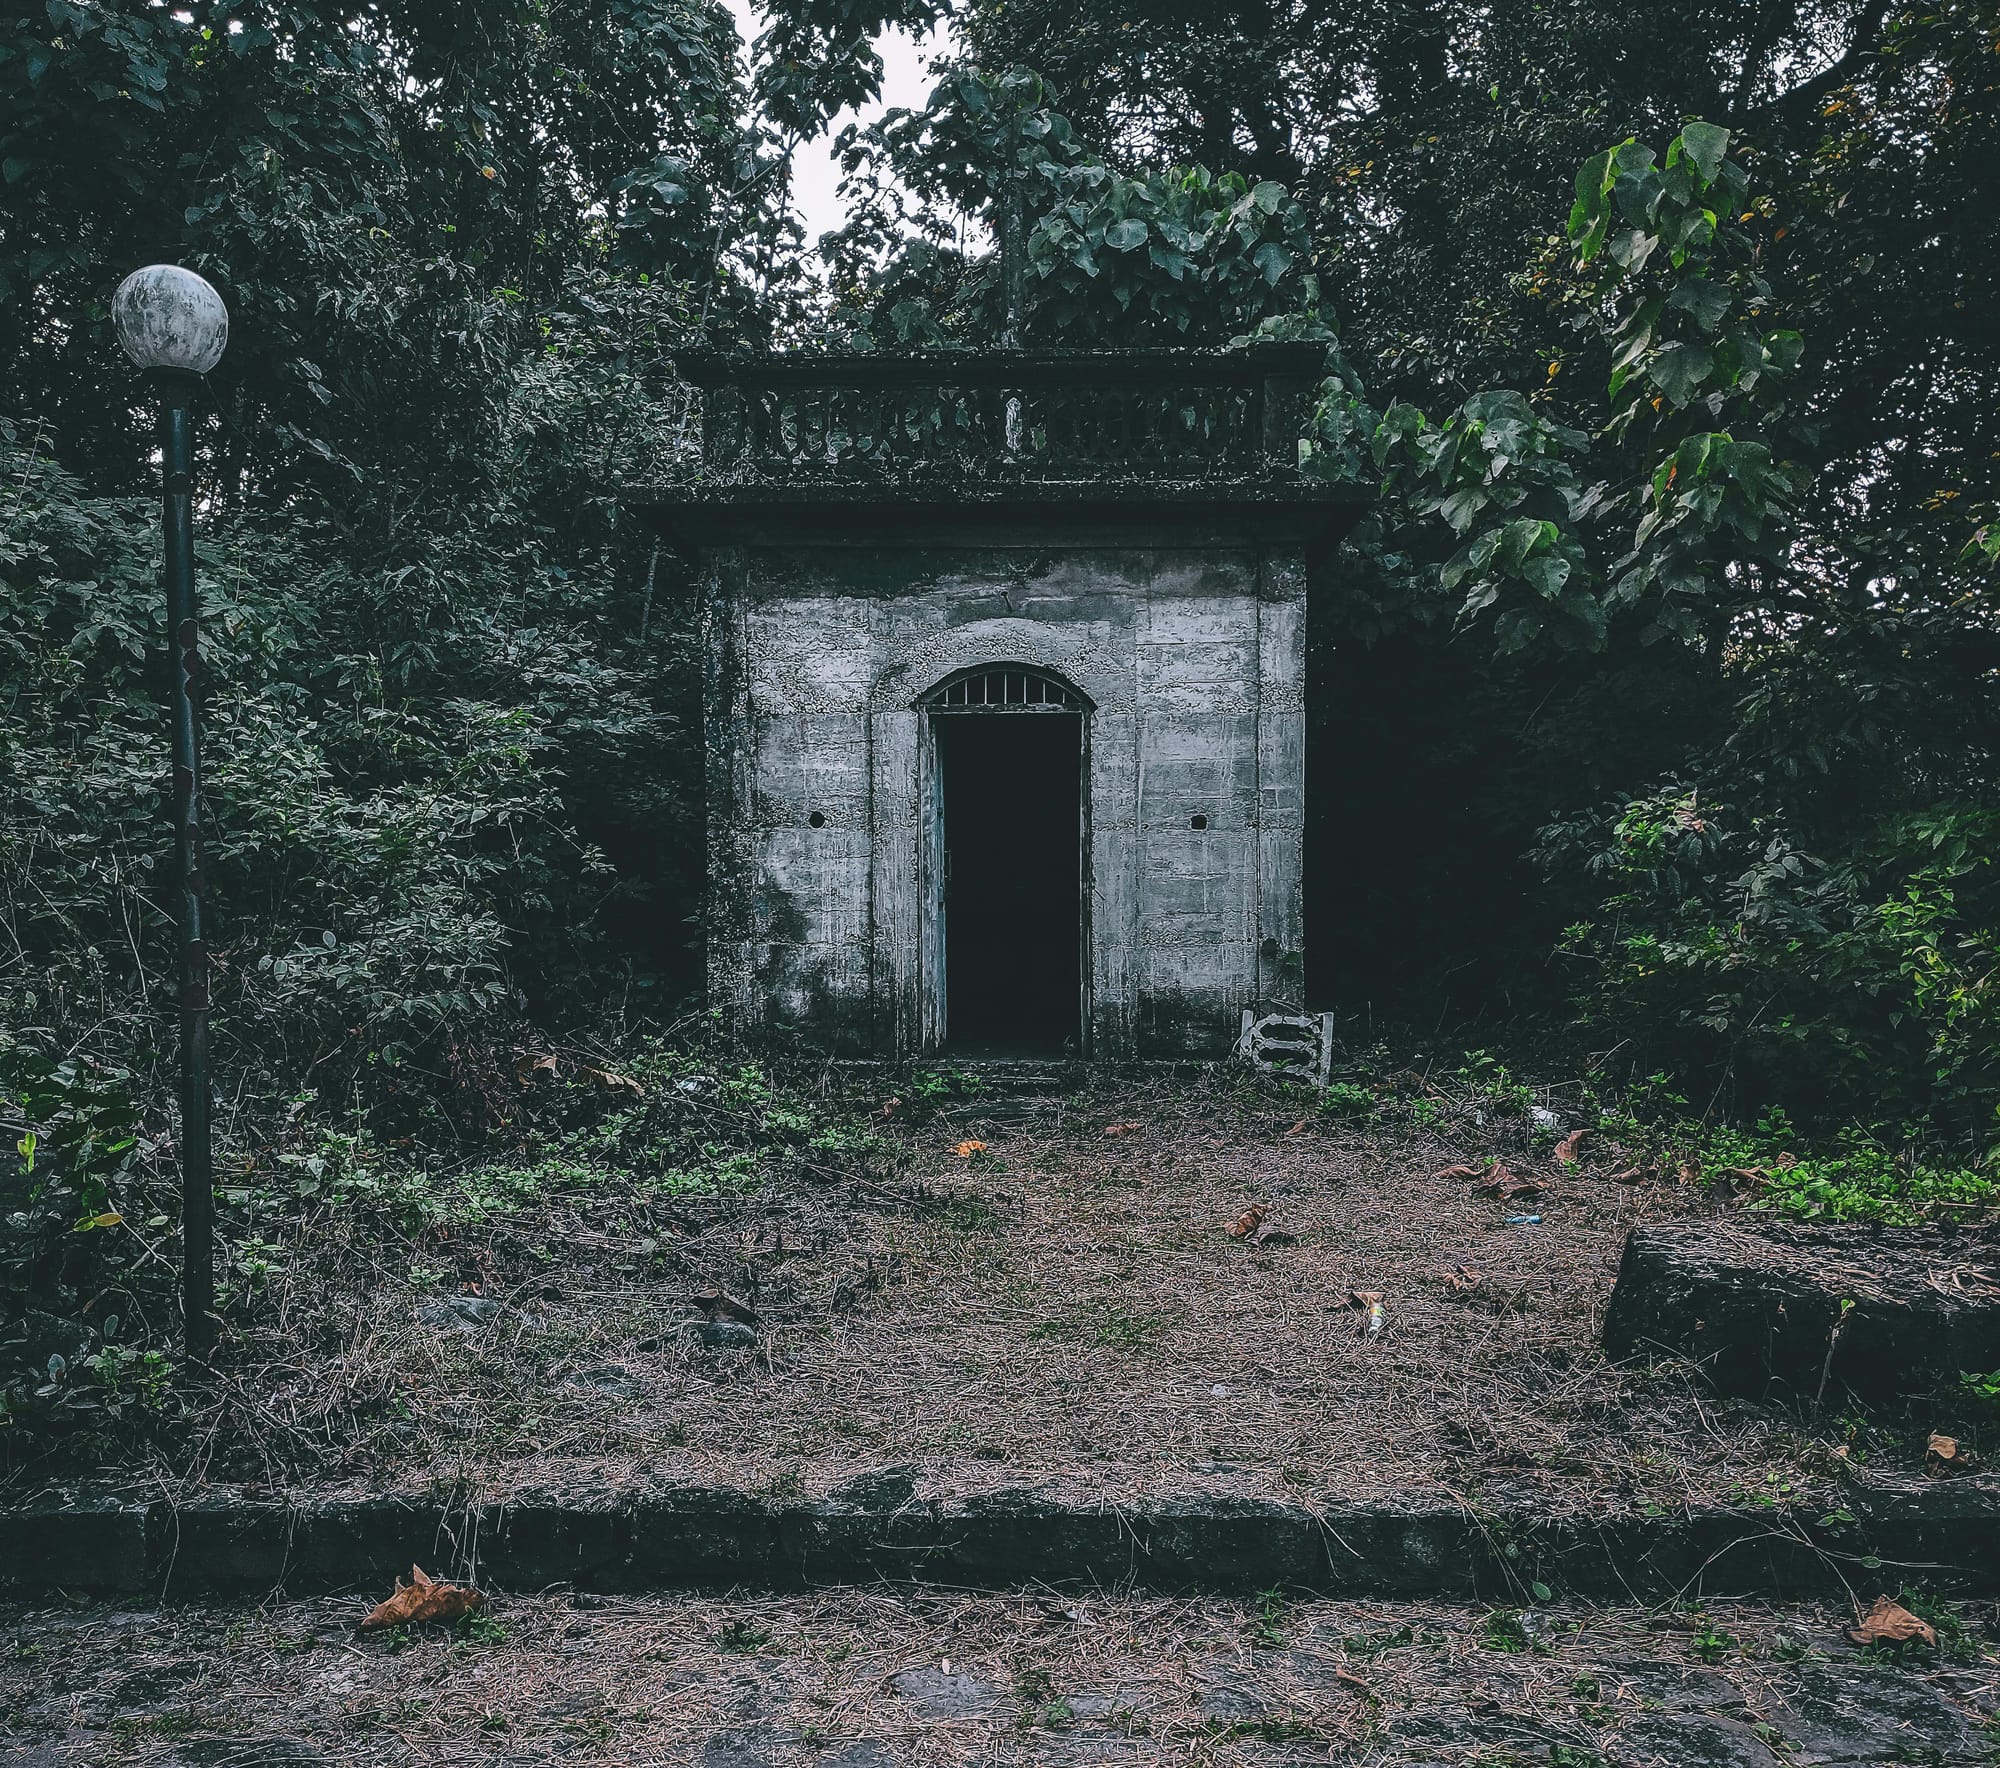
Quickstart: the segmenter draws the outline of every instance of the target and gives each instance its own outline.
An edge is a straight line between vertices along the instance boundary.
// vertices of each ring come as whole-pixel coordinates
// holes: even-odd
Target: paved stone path
[[[0,1607],[0,1768],[175,1764],[185,1768],[294,1768],[338,1764],[638,1764],[693,1768],[901,1768],[923,1764],[1366,1764],[1370,1768],[1716,1768],[1993,1761],[1999,1656],[1990,1605],[1945,1611],[1945,1653],[1913,1666],[1875,1662],[1842,1640],[1840,1608],[1712,1604],[1702,1612],[1556,1607],[1515,1612],[1440,1605],[1270,1604],[1057,1594],[990,1596],[877,1588],[793,1599],[503,1599],[468,1630],[357,1636],[361,1599],[158,1610],[53,1605]]]

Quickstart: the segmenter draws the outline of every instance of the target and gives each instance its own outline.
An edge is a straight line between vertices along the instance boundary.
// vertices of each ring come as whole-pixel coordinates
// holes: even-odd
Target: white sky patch
[[[809,243],[816,242],[822,233],[838,229],[846,220],[846,209],[839,196],[840,171],[831,147],[834,139],[849,122],[873,122],[889,107],[920,109],[927,100],[933,83],[924,66],[941,46],[936,31],[919,38],[900,28],[885,32],[875,43],[884,65],[882,97],[875,105],[842,111],[826,135],[799,145],[794,157],[792,181],[793,200]],[[747,50],[764,28],[752,0],[726,0]]]

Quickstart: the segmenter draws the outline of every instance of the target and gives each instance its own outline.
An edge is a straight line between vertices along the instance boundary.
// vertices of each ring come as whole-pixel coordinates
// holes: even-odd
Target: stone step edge
[[[1562,1517],[1526,1510],[1477,1511],[1424,1495],[1328,1507],[1263,1500],[1187,1498],[1122,1507],[1068,1503],[1023,1491],[873,1510],[829,1502],[775,1501],[723,1487],[685,1486],[594,1497],[540,1495],[468,1505],[412,1493],[289,1502],[212,1495],[186,1503],[77,1491],[0,1507],[0,1591],[188,1597],[218,1593],[384,1592],[413,1565],[499,1591],[788,1590],[894,1581],[977,1589],[1078,1586],[1176,1592],[1473,1599],[1526,1605],[1541,1595],[1629,1600],[1706,1595],[1802,1596],[1914,1584],[1959,1594],[2000,1595],[2000,1490],[1982,1479],[1856,1493],[1832,1514],[1756,1507]]]

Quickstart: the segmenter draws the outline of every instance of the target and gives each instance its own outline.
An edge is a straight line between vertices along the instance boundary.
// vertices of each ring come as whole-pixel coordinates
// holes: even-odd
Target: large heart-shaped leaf
[[[1661,346],[1650,367],[1649,374],[1654,384],[1676,406],[1684,406],[1691,401],[1713,368],[1713,353],[1706,344],[1671,342]]]

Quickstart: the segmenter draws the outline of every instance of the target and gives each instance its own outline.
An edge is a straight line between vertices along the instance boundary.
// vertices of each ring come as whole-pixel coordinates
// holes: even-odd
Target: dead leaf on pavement
[[[1846,1637],[1854,1644],[1864,1646],[1879,1643],[1901,1644],[1916,1639],[1934,1647],[1937,1643],[1937,1633],[1932,1625],[1883,1594],[1856,1626],[1846,1630]]]
[[[1264,1221],[1266,1212],[1262,1207],[1253,1205],[1227,1225],[1226,1230],[1230,1237],[1241,1240],[1256,1232]]]
[[[1122,1137],[1139,1131],[1144,1126],[1140,1121],[1135,1120],[1111,1124],[1105,1127],[1104,1134],[1108,1137]]]
[[[413,1564],[411,1584],[405,1586],[399,1581],[395,1593],[368,1613],[359,1624],[363,1631],[394,1626],[452,1621],[480,1607],[486,1598],[478,1589],[437,1582]]]
[[[1571,1131],[1561,1139],[1554,1149],[1554,1158],[1559,1164],[1568,1165],[1576,1164],[1579,1158],[1579,1145],[1588,1131],[1580,1128]]]
[[[1933,1432],[1929,1436],[1926,1457],[1926,1471],[1934,1476],[1948,1475],[1966,1470],[1973,1464],[1974,1457],[1970,1451],[1962,1447],[1956,1438],[1940,1433]]]
[[[1481,1169],[1465,1164],[1459,1164],[1442,1169],[1431,1175],[1438,1180],[1461,1180],[1479,1177]]]

